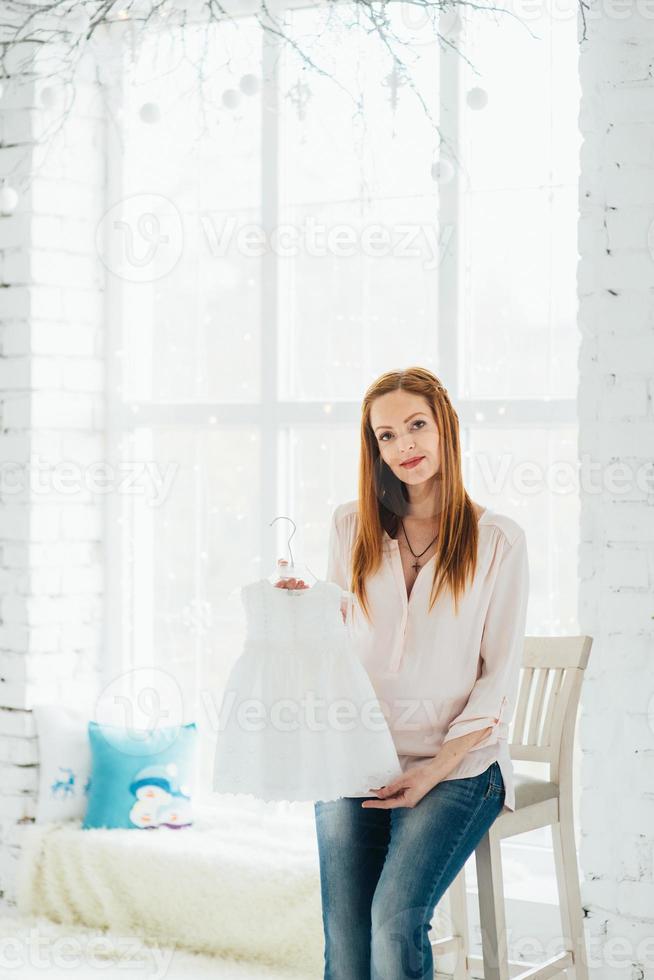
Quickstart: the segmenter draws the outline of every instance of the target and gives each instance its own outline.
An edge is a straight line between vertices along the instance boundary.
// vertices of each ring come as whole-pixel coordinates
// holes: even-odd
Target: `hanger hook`
[[[271,527],[277,520],[282,519],[290,521],[293,526],[293,529],[288,539],[287,545],[290,558],[290,562],[292,567],[294,563],[291,546],[290,542],[296,530],[296,525],[294,521],[289,517],[282,515],[277,515],[269,524]]]

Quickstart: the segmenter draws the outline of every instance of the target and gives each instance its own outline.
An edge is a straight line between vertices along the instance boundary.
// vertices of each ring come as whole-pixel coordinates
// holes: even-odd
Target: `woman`
[[[415,367],[382,375],[367,391],[362,406],[359,499],[336,507],[331,530],[327,578],[356,594],[354,629],[357,651],[367,669],[395,741],[403,775],[387,787],[370,787],[370,795],[315,803],[325,946],[325,980],[433,980],[434,965],[428,933],[437,903],[504,806],[514,810],[513,773],[506,739],[519,683],[529,585],[525,532],[514,520],[473,502],[463,487],[458,418],[440,381],[429,371]]]

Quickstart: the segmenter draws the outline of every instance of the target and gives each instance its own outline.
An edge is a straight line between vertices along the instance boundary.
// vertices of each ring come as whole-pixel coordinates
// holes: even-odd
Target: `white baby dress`
[[[327,801],[346,796],[374,796],[369,790],[387,784],[403,774],[393,740],[366,670],[354,652],[350,632],[341,615],[341,587],[335,583],[319,580],[311,588],[289,592],[264,579],[242,586],[241,595],[246,617],[246,636],[243,650],[230,671],[221,707],[212,787],[216,793],[247,793],[266,801]]]

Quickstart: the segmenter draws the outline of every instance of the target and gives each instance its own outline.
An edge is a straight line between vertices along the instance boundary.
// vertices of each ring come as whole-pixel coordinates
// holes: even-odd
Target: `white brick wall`
[[[654,562],[654,471],[651,466],[637,485],[633,475],[599,493],[582,496],[580,625],[595,640],[582,697],[580,735],[582,752],[581,867],[585,879],[581,890],[590,933],[593,980],[654,980]],[[604,467],[619,461],[633,474],[654,460],[654,179],[654,94],[651,81],[654,45],[654,11],[646,17],[638,4],[625,6],[627,19],[612,19],[610,6],[589,21],[588,38],[580,48],[582,95],[580,124],[584,137],[581,161],[578,288],[582,343],[579,361],[579,452]]]
[[[38,464],[39,486],[29,485],[18,495],[3,483],[0,490],[0,890],[5,901],[15,901],[14,875],[19,846],[11,828],[34,818],[38,772],[38,744],[30,707],[40,700],[91,707],[97,694],[103,582],[98,556],[101,552],[103,497],[93,498],[82,481],[74,492],[65,492],[48,476],[48,467],[67,462],[61,483],[68,488],[87,464],[104,459],[104,439],[97,422],[103,418],[104,379],[102,322],[103,270],[94,248],[95,227],[103,211],[104,158],[98,132],[99,120],[87,63],[75,110],[45,154],[35,139],[48,119],[38,104],[39,79],[30,85],[8,86],[0,103],[1,139],[21,146],[0,150],[0,173],[5,174],[19,164],[9,180],[21,193],[17,213],[0,219],[0,397],[1,401],[0,462],[4,474],[10,464]],[[26,179],[32,170],[38,173],[31,183]]]

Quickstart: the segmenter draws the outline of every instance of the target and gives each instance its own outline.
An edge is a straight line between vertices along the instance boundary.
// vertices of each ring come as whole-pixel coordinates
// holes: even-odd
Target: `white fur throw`
[[[17,887],[18,908],[22,915],[43,916],[56,922],[98,927],[141,937],[147,942],[177,945],[192,951],[215,954],[298,972],[306,980],[323,976],[323,941],[318,860],[314,829],[311,825],[291,829],[282,822],[267,822],[256,814],[226,809],[212,813],[211,822],[197,820],[193,827],[180,830],[82,830],[80,821],[25,827]]]

